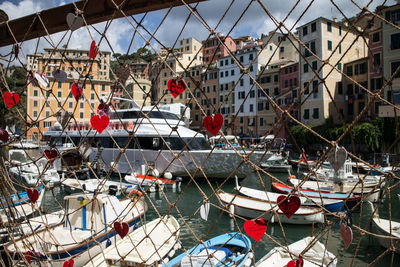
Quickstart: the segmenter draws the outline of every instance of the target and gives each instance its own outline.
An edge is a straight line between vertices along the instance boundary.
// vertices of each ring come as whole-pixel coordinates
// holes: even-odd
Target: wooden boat
[[[210,239],[204,242],[199,244],[176,257],[163,266],[168,267],[188,266],[192,267],[211,266],[217,267],[228,266],[247,267],[251,265],[251,260],[254,255],[250,252],[251,246],[251,241],[247,236],[236,232],[221,235]]]
[[[96,191],[97,192],[106,193],[116,195],[120,195],[127,192],[131,191],[133,189],[137,189],[137,186],[131,184],[114,181],[103,181],[98,179],[94,179],[80,180],[72,178],[67,178],[60,183],[64,186],[64,190],[69,194],[77,193],[88,192],[92,193]]]
[[[295,224],[301,224],[324,223],[324,219],[323,210],[319,208],[301,206],[290,219],[279,209],[276,202],[274,202],[259,200],[243,196],[227,193],[220,191],[216,194],[226,209],[240,216],[248,218],[258,218],[261,216],[266,220],[273,222],[277,222],[279,219],[282,223]]]
[[[51,266],[63,266],[64,262],[73,257],[76,266],[82,266],[108,246],[121,239],[112,226],[115,221],[126,222],[132,230],[136,228],[147,209],[147,205],[142,198],[132,199],[127,199],[120,201],[114,196],[103,194],[94,195],[90,194],[78,194],[64,197],[65,203],[66,215],[62,224],[51,228],[47,228],[33,233],[17,240],[5,246],[6,252],[10,255],[14,265],[26,263],[25,256],[28,251],[33,253],[31,265],[35,260],[38,266],[51,262]]]
[[[379,236],[374,237],[377,238],[380,245],[386,248],[391,248],[391,244],[392,242],[396,252],[400,254],[400,222],[380,218],[378,212],[374,212],[372,220],[372,227],[371,231]],[[367,202],[370,207],[372,212],[374,211],[374,207],[371,202]]]
[[[318,191],[307,189],[300,188],[300,189],[296,190],[298,191],[300,195],[302,195],[313,198],[320,198],[329,199],[342,200],[346,206],[347,208],[351,208],[355,205],[361,200],[361,196],[358,196],[354,194],[346,193],[336,193],[332,192]],[[287,186],[283,184],[274,182],[272,182],[272,189],[277,192],[280,193],[286,194],[290,193],[294,190],[294,186]]]
[[[322,206],[330,212],[336,212],[345,210],[342,200],[329,199],[319,198],[308,198],[300,196],[301,206],[308,206],[315,207]],[[240,194],[248,197],[265,201],[277,202],[278,197],[282,195],[282,194],[271,192],[267,192],[260,190],[250,188],[246,187],[236,187],[235,190]]]
[[[276,247],[272,250],[260,260],[256,263],[255,267],[277,267],[286,266],[289,261],[297,259],[301,255],[303,262],[302,266],[306,267],[315,266],[325,266],[334,267],[337,265],[337,261],[336,256],[329,252],[323,244],[312,237],[307,237],[285,247]],[[304,254],[303,251],[307,251]]]
[[[307,181],[303,182],[304,181],[298,179],[289,177],[288,181],[295,186],[299,186],[302,182],[301,188],[304,189],[308,189],[316,191],[332,192],[341,193],[348,193],[352,192],[356,195],[364,196],[366,200],[374,202],[378,201],[381,192],[380,188],[374,189],[374,187],[370,185],[368,187],[364,187],[360,184],[356,185],[356,183],[344,183],[340,185],[333,182],[321,181]],[[378,183],[373,183],[375,187]]]
[[[164,258],[172,257],[176,250],[180,248],[178,240],[180,232],[180,226],[177,220],[172,216],[159,218],[148,223],[133,231],[130,235],[119,241],[114,245],[109,247],[84,266],[88,267],[129,266],[155,266],[162,263]]]

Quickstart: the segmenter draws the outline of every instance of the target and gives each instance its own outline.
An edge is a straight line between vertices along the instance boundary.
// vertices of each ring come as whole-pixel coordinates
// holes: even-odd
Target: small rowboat
[[[329,199],[321,198],[313,198],[299,197],[301,202],[301,206],[309,206],[313,207],[322,206],[330,212],[336,212],[345,210],[342,200]],[[265,201],[277,202],[278,197],[282,195],[282,194],[270,192],[266,192],[261,190],[254,189],[246,187],[236,187],[235,190],[241,194],[248,197]]]
[[[391,244],[392,241],[396,253],[400,253],[400,223],[392,220],[383,219],[378,216],[377,212],[373,214],[372,223],[372,232],[378,235],[374,238],[377,238],[380,245],[388,249],[392,247]],[[371,202],[367,202],[370,207],[372,212],[374,211],[374,207]]]
[[[266,220],[273,222],[281,221],[282,223],[295,224],[301,224],[324,223],[324,219],[323,210],[319,208],[301,206],[289,219],[279,208],[276,202],[265,201],[254,199],[248,197],[236,195],[219,191],[217,194],[222,203],[225,208],[238,215],[248,218],[258,218],[261,216]]]
[[[162,267],[176,267],[181,266],[200,267],[204,266],[225,267],[235,266],[238,267],[250,267],[253,255],[250,251],[251,247],[251,241],[247,236],[236,232],[228,233],[215,237],[197,245],[176,257]]]
[[[180,248],[179,240],[180,226],[177,220],[172,216],[162,218],[159,218],[148,223],[135,230],[128,236],[106,249],[87,264],[84,266],[89,267],[126,266],[155,266],[162,263],[165,258],[172,257],[176,250]]]
[[[277,267],[286,266],[290,261],[295,260],[301,255],[303,262],[302,266],[306,267],[313,266],[324,266],[335,267],[337,263],[336,256],[329,252],[323,244],[312,237],[306,237],[286,247],[276,247],[272,250],[260,260],[256,263],[255,267]]]
[[[343,193],[349,193],[351,192],[357,195],[365,196],[366,200],[374,202],[378,201],[380,194],[380,188],[375,189],[373,187],[378,184],[373,182],[374,186],[368,185],[363,187],[362,184],[350,183],[344,183],[343,185],[339,185],[332,182],[322,181],[308,181],[302,182],[304,181],[294,178],[289,178],[289,182],[296,186],[300,185],[303,182],[301,186],[302,189],[308,189],[316,191],[332,192]]]
[[[352,208],[353,207],[361,200],[361,196],[356,196],[355,194],[345,193],[337,193],[321,191],[317,191],[313,190],[300,188],[298,192],[302,195],[313,198],[320,198],[329,199],[342,200],[348,208]],[[295,187],[283,185],[285,184],[272,182],[272,186],[273,190],[279,193],[287,194],[293,191]]]

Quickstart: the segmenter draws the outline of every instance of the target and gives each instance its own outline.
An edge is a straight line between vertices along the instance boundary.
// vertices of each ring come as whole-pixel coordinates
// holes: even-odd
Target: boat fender
[[[178,250],[182,247],[181,246],[179,242],[174,245],[174,250]]]
[[[168,257],[172,258],[174,256],[175,252],[174,248],[173,250],[170,251],[168,255]]]
[[[247,267],[251,266],[251,259],[247,259],[244,264],[245,267]]]
[[[110,246],[111,244],[112,246],[112,243],[110,239],[107,239],[106,244],[106,248]]]
[[[253,259],[254,254],[251,252],[249,254],[249,259]]]
[[[166,180],[167,179],[171,180],[172,178],[173,177],[171,172],[165,172],[163,176]]]
[[[229,215],[230,217],[234,217],[235,209],[233,205],[230,205],[229,208],[230,214]]]
[[[160,174],[158,170],[157,169],[153,169],[151,172],[152,176],[157,177],[159,177]]]
[[[136,195],[140,197],[144,195],[143,194],[141,191],[134,189],[130,191],[129,196],[130,197],[134,197],[132,196]]]
[[[169,258],[167,257],[164,259],[163,260],[164,264],[168,263],[169,262]]]

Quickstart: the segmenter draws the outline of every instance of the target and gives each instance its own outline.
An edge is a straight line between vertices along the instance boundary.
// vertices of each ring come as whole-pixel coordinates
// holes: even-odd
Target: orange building
[[[73,115],[77,122],[88,126],[90,123],[90,117],[96,113],[97,107],[101,99],[106,100],[111,91],[111,83],[109,73],[111,52],[99,52],[94,61],[88,57],[90,51],[68,49],[64,51],[58,51],[51,49],[44,49],[44,53],[39,53],[27,56],[27,69],[33,73],[39,72],[45,74],[49,81],[48,85],[37,83],[30,83],[27,87],[27,121],[33,126],[28,129],[27,134],[28,139],[36,140],[41,139],[42,133],[46,131],[57,122],[56,114],[60,111],[64,110]],[[78,102],[74,98],[71,91],[72,83],[77,83],[83,88],[83,93]],[[53,77],[53,71],[62,69],[67,75],[66,80],[61,82],[57,80]]]

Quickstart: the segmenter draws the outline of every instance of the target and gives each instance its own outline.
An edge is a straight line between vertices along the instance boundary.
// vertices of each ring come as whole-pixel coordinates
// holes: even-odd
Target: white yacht
[[[187,128],[181,114],[168,110],[168,106],[151,106],[141,108],[136,105],[123,109],[112,111],[110,115],[110,122],[108,128],[99,134],[88,125],[69,124],[63,133],[61,126],[51,127],[49,131],[44,133],[43,139],[51,145],[55,144],[61,148],[66,143],[73,143],[67,146],[69,150],[83,142],[90,143],[93,149],[89,157],[90,162],[98,161],[103,166],[105,170],[109,170],[115,162],[114,170],[128,174],[142,169],[142,165],[149,166],[156,169],[161,174],[169,172],[175,177],[180,176],[187,177],[193,175],[200,178],[204,174],[198,169],[201,165],[205,175],[210,178],[224,178],[236,175],[241,179],[254,170],[249,163],[243,163],[243,156],[250,154],[249,159],[257,166],[266,161],[272,154],[267,151],[257,151],[238,149],[213,150],[204,135]],[[62,169],[61,160],[56,160],[55,165],[58,169]],[[183,104],[180,109],[186,114],[191,114]],[[121,148],[125,148],[125,153],[120,156]]]

